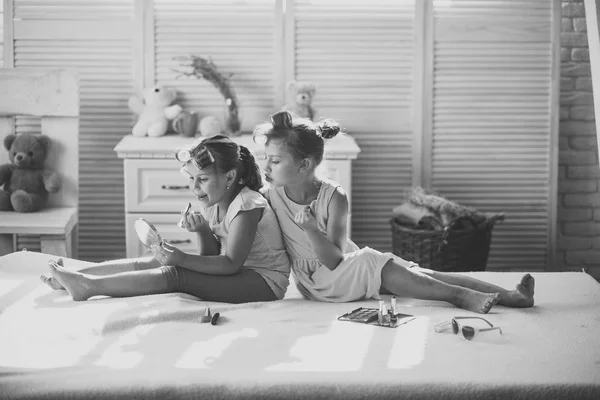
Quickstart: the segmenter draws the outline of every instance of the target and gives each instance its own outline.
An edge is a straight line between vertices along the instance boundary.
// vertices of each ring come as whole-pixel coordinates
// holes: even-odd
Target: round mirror
[[[156,245],[162,245],[162,239],[156,228],[148,221],[142,218],[140,218],[135,221],[134,226],[136,232],[140,240],[144,245],[148,249]]]

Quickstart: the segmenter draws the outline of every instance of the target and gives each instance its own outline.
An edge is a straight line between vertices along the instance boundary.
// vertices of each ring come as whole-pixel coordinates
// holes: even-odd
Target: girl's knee
[[[167,290],[170,292],[179,292],[182,285],[181,279],[183,278],[180,272],[177,267],[173,266],[162,266],[159,268],[162,273],[164,278],[165,278]]]
[[[415,264],[414,266],[409,267],[409,269],[415,272],[424,273],[429,275],[433,275],[434,271],[429,269],[423,268],[419,266],[417,265],[419,264]]]
[[[418,264],[404,262],[404,260],[399,260],[396,258],[390,258],[384,265],[381,272],[382,282],[384,281],[388,282],[397,279],[401,279],[408,276],[413,275],[426,275],[433,276],[434,271],[427,269],[419,267]]]

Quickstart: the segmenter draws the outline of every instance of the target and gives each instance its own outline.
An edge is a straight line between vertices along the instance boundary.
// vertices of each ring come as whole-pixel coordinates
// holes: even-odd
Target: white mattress
[[[65,291],[52,291],[38,280],[39,274],[46,271],[48,255],[30,252],[20,252],[0,257],[0,398],[64,398],[70,396],[81,398],[195,398],[201,395],[210,398],[375,398],[398,397],[425,398],[476,398],[493,395],[497,398],[600,398],[600,285],[585,272],[532,273],[536,280],[536,306],[528,309],[493,308],[486,318],[503,329],[504,334],[483,334],[471,342],[449,333],[436,333],[433,326],[454,316],[479,316],[444,303],[398,298],[399,311],[417,316],[414,321],[395,329],[338,321],[338,316],[360,306],[377,307],[375,300],[343,304],[318,303],[305,300],[294,290],[289,291],[285,299],[277,302],[236,305],[206,302],[184,294],[156,295],[122,299],[95,298],[85,302],[72,302]],[[523,273],[476,272],[470,275],[507,287],[514,287]],[[222,314],[218,326],[199,323],[206,306]]]

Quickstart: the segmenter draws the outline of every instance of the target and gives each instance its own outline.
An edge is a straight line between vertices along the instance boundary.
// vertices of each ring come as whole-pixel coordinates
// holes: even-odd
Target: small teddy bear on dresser
[[[307,118],[314,121],[316,111],[312,106],[313,99],[316,93],[316,89],[315,85],[309,82],[302,82],[293,80],[288,83],[287,88],[291,101],[291,102],[282,107],[281,111],[287,111],[296,116]]]

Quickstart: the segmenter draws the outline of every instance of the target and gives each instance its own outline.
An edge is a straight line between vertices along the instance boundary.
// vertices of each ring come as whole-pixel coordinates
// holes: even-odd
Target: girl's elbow
[[[243,267],[243,263],[237,262],[230,262],[230,267],[229,265],[228,271],[230,272],[229,275],[236,275],[236,274],[240,273]]]

